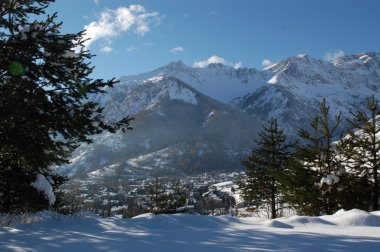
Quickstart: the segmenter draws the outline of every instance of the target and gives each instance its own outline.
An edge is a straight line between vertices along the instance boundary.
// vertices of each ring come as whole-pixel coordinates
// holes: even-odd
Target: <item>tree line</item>
[[[315,115],[310,123],[310,130],[301,129],[298,133],[299,140],[295,142],[288,141],[284,129],[280,127],[276,119],[272,118],[258,135],[257,146],[246,160],[241,162],[246,169],[247,179],[239,182],[243,198],[248,201],[253,211],[260,211],[269,206],[271,218],[277,218],[283,208],[294,208],[298,214],[311,215],[331,214],[340,209],[349,209],[356,208],[368,211],[374,211],[379,210],[380,128],[380,117],[379,100],[373,95],[366,99],[366,104],[363,108],[351,113],[352,119],[347,119],[349,128],[337,138],[339,127],[343,121],[341,113],[331,116],[329,107],[324,98],[319,108],[319,114]]]

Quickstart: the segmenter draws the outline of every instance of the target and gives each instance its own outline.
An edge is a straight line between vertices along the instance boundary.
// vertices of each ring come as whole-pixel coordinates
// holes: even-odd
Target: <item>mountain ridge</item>
[[[300,127],[308,129],[312,117],[317,113],[320,102],[325,98],[331,107],[331,115],[337,114],[340,110],[347,117],[350,111],[354,111],[363,104],[366,97],[372,94],[379,95],[380,85],[380,53],[362,53],[339,58],[331,62],[315,59],[307,55],[299,55],[286,59],[261,70],[250,68],[236,68],[219,64],[211,64],[204,68],[189,67],[182,62],[173,62],[150,72],[137,75],[120,77],[120,83],[113,88],[107,89],[107,93],[95,95],[91,98],[103,106],[106,120],[115,121],[129,114],[137,119],[133,124],[135,130],[129,133],[105,134],[95,137],[92,145],[82,146],[74,153],[71,164],[60,169],[73,176],[79,174],[85,176],[92,174],[118,173],[130,176],[163,173],[176,173],[182,175],[214,170],[235,170],[241,168],[240,160],[247,156],[254,145],[256,134],[271,117],[276,118],[291,138],[295,138]]]

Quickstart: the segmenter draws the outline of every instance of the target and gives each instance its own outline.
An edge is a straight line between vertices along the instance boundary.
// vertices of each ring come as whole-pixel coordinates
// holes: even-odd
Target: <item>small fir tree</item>
[[[279,208],[282,204],[283,200],[278,181],[279,174],[283,172],[284,163],[290,155],[291,144],[287,143],[287,138],[285,133],[278,125],[277,120],[272,118],[269,122],[269,127],[264,127],[262,131],[259,134],[259,138],[257,141],[257,147],[252,152],[248,159],[248,160],[241,162],[246,168],[247,180],[239,183],[239,186],[242,191],[243,198],[258,210],[259,210],[268,205],[270,209],[270,216],[272,219],[276,218]]]
[[[283,192],[283,199],[289,207],[295,209],[299,215],[308,215],[315,216],[320,214],[321,205],[320,196],[320,188],[319,184],[320,180],[317,171],[308,168],[304,166],[304,162],[300,161],[298,146],[296,150],[286,162],[284,168],[283,172],[279,178],[281,191]]]
[[[336,134],[339,126],[342,120],[341,113],[335,116],[335,120],[331,126],[329,111],[331,109],[327,105],[324,98],[320,106],[320,114],[315,116],[311,124],[312,133],[301,128],[299,134],[304,144],[297,145],[296,149],[291,161],[287,165],[285,175],[286,179],[282,179],[285,197],[290,204],[294,206],[300,213],[316,215],[321,213],[332,214],[339,207],[341,194],[338,189],[338,183],[340,180],[340,163],[333,145],[333,138]]]
[[[379,205],[380,188],[379,185],[380,159],[380,115],[379,102],[373,94],[372,96],[367,98],[365,110],[359,111],[352,113],[353,119],[348,121],[352,127],[349,131],[349,134],[341,141],[340,148],[343,158],[345,158],[345,164],[349,170],[349,174],[354,175],[357,186],[353,188],[358,196],[354,207],[373,211],[380,210]]]
[[[156,214],[161,214],[163,213],[170,214],[178,212],[181,208],[185,206],[188,196],[185,190],[181,185],[179,181],[172,181],[173,186],[173,190],[166,190],[166,184],[161,181],[159,177],[156,177],[154,184],[147,187],[147,192],[149,200],[150,211]]]

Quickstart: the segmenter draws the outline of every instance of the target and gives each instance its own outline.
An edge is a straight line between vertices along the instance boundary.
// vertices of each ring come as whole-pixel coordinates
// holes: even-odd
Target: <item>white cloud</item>
[[[147,47],[151,47],[155,44],[152,42],[144,42],[143,45]]]
[[[206,60],[194,62],[193,67],[202,68],[206,67],[211,64],[221,64],[233,67],[237,69],[242,67],[242,63],[240,61],[235,63],[228,62],[228,61],[223,58],[216,55],[213,55]]]
[[[108,53],[112,52],[113,48],[109,46],[105,46],[103,47],[99,50],[103,53]]]
[[[125,50],[128,52],[136,51],[138,49],[136,47],[132,46],[129,47]]]
[[[240,61],[236,63],[235,63],[233,67],[236,69],[242,68],[242,62]]]
[[[327,61],[334,61],[339,58],[344,56],[345,55],[343,51],[341,50],[337,50],[335,51],[329,51],[325,53],[324,58]]]
[[[99,5],[99,0],[93,0],[96,5]]]
[[[225,59],[215,55],[210,57],[207,60],[195,62],[193,65],[193,67],[203,68],[208,66],[209,64],[218,63],[226,65],[227,63],[227,61]]]
[[[265,59],[260,63],[265,67],[267,67],[274,64],[271,60],[267,59]]]
[[[169,50],[171,53],[179,53],[184,51],[185,49],[183,47],[179,46],[177,47],[175,47]]]
[[[150,31],[150,24],[160,24],[160,16],[158,12],[147,12],[143,6],[139,5],[131,5],[128,7],[120,7],[114,10],[107,9],[102,12],[98,21],[92,22],[84,27],[86,33],[84,36],[85,39],[89,39],[84,44],[87,48],[93,43],[98,40],[104,40],[109,43],[116,37],[123,33],[131,30],[139,36],[143,36]]]

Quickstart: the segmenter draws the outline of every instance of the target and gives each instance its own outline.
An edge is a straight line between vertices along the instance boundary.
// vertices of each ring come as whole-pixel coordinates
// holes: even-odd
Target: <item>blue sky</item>
[[[380,52],[380,1],[373,0],[228,0],[103,0],[58,0],[49,7],[49,12],[58,12],[58,20],[63,21],[63,32],[76,32],[86,28],[91,39],[87,45],[93,54],[97,55],[92,61],[95,66],[94,77],[101,78],[108,78],[141,73],[152,70],[173,61],[181,60],[189,66],[203,67],[212,62],[218,62],[237,67],[252,67],[260,69],[265,65],[302,53],[308,54],[319,59],[332,59],[337,56],[373,51]]]

